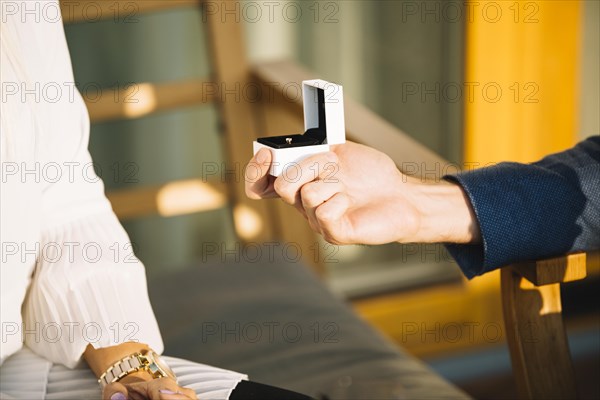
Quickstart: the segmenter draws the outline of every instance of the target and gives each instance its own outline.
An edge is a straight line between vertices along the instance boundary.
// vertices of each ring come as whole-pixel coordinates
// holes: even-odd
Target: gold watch
[[[144,350],[138,353],[135,353],[120,360],[115,363],[104,372],[100,377],[98,381],[102,388],[111,383],[116,382],[128,375],[135,372],[143,370],[151,374],[154,379],[165,377],[169,377],[177,381],[176,377],[172,370],[160,356],[151,350]]]

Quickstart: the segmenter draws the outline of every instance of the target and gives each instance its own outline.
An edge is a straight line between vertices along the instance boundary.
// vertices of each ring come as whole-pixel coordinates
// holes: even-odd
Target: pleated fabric
[[[75,369],[70,369],[58,364],[54,364],[38,356],[26,347],[9,358],[5,362],[0,368],[0,400],[74,400],[101,399],[101,391],[96,378],[85,363],[80,363]],[[199,399],[206,400],[219,400],[228,399],[232,391],[241,380],[247,380],[246,375],[177,358],[163,356],[163,358],[173,370],[178,378],[180,385],[191,388],[195,391]]]
[[[23,309],[24,328],[23,333],[26,345],[33,351],[54,363],[60,363],[74,368],[88,344],[98,347],[114,346],[120,343],[134,341],[145,343],[159,353],[163,348],[161,336],[148,297],[144,265],[136,258],[126,233],[110,209],[78,219],[43,230],[38,262]]]

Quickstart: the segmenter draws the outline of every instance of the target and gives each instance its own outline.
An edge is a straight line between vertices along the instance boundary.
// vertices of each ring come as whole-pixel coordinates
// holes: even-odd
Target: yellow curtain
[[[477,165],[506,160],[525,162],[533,161],[546,155],[572,146],[576,142],[577,131],[580,34],[582,5],[580,0],[510,1],[480,1],[468,3],[468,20],[466,24],[465,111],[465,161]]]

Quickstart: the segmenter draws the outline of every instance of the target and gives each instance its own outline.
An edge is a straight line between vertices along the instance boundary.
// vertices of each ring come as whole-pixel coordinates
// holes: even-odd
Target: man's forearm
[[[532,164],[505,162],[493,166],[448,176],[449,180],[458,183],[468,195],[476,214],[481,232],[481,240],[486,246],[472,246],[450,245],[448,249],[466,275],[470,278],[513,263],[554,257],[573,252],[594,250],[600,247],[600,223],[598,185],[600,173],[600,137],[595,136],[568,150],[548,156]]]

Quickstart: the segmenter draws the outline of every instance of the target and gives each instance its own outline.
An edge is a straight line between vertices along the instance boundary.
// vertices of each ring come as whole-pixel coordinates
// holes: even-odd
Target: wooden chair
[[[506,335],[510,351],[514,374],[519,397],[526,399],[571,399],[577,397],[576,382],[565,329],[563,322],[560,289],[560,283],[578,280],[586,278],[586,253],[579,253],[566,256],[534,262],[517,264],[501,269],[501,287]]]

